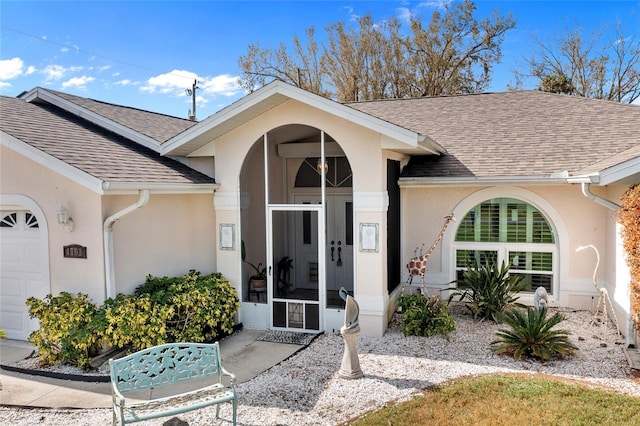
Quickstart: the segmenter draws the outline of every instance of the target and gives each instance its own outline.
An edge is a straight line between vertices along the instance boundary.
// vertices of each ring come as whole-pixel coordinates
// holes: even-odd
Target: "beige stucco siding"
[[[319,111],[309,106],[293,100],[289,100],[219,138],[215,142],[215,148],[216,158],[223,158],[225,161],[216,161],[216,180],[221,184],[220,191],[236,190],[237,174],[249,149],[255,141],[262,140],[263,135],[273,129],[288,124],[301,124],[311,126],[324,131],[336,140],[344,151],[350,163],[353,170],[357,169],[360,173],[354,175],[354,187],[361,191],[379,191],[383,172],[380,161],[372,161],[371,154],[377,152],[380,156],[380,135],[330,114]]]
[[[41,165],[10,149],[3,146],[0,150],[0,193],[5,194],[20,194],[33,200],[44,211],[45,218],[38,217],[39,221],[46,220],[49,232],[48,237],[51,293],[56,295],[63,291],[75,293],[80,292],[88,294],[93,300],[99,303],[104,299],[104,278],[101,209],[101,199],[100,195],[48,168]],[[66,232],[57,222],[56,213],[62,203],[67,208],[74,222],[74,232]],[[87,259],[63,258],[63,247],[72,244],[78,244],[87,248]]]
[[[219,223],[234,223],[239,226],[241,203],[243,222],[264,223],[264,201],[254,194],[262,193],[263,178],[257,175],[252,180],[251,173],[262,173],[262,167],[244,169],[247,181],[243,182],[242,193],[234,204],[233,196],[239,188],[238,177],[243,164],[247,167],[251,164],[259,165],[262,161],[262,146],[263,136],[280,127],[293,124],[309,126],[325,132],[341,146],[353,172],[354,228],[357,236],[359,223],[379,223],[380,250],[375,253],[359,253],[355,245],[355,286],[361,310],[361,323],[364,334],[379,335],[385,330],[388,297],[386,287],[386,177],[386,155],[381,148],[381,135],[327,112],[321,111],[294,100],[288,100],[218,138],[209,145],[199,149],[199,153],[215,153],[216,182],[221,186],[216,195],[217,218]],[[271,203],[291,203],[294,169],[286,169],[275,151],[275,145],[270,144],[269,163],[271,181],[269,187]],[[238,252],[218,250],[219,260],[219,270],[240,288],[239,281]],[[263,252],[264,241],[249,244],[249,240],[260,239],[254,235],[246,235],[248,260],[257,263],[267,258]],[[256,143],[256,151],[245,160],[246,155]],[[283,184],[286,180],[289,193],[287,198]],[[293,168],[295,161],[291,161],[288,165]]]
[[[131,293],[150,274],[154,276],[181,276],[192,269],[200,271],[204,274],[214,272],[216,268],[215,242],[216,236],[215,213],[213,207],[213,194],[191,195],[168,195],[152,193],[146,206],[137,209],[117,221],[113,227],[114,252],[116,269],[116,292],[121,293]],[[105,196],[103,216],[107,217],[135,203],[138,196]]]
[[[521,199],[535,206],[543,212],[556,232],[558,286],[560,291],[555,296],[560,304],[588,309],[591,298],[598,295],[592,283],[592,279],[596,258],[593,250],[575,251],[578,247],[591,244],[599,249],[601,257],[598,279],[604,285],[614,288],[616,281],[615,253],[610,253],[615,245],[615,224],[611,211],[583,196],[579,185],[558,185],[556,186],[443,188],[403,188],[403,221],[402,225],[403,245],[403,260],[412,257],[415,249],[424,243],[427,248],[432,244],[442,227],[444,214],[454,211],[460,220],[472,206],[484,200],[503,196]],[[427,283],[436,288],[454,279],[453,266],[455,255],[452,247],[458,222],[452,222],[441,243],[430,257],[427,270]]]
[[[50,288],[51,293],[56,295],[63,291],[88,294],[96,303],[103,303],[105,296],[105,277],[103,231],[104,219],[138,200],[137,196],[103,196],[44,166],[6,147],[1,147],[0,192],[4,194],[18,194],[28,198],[40,207],[45,217],[38,217],[39,221],[46,221],[49,232],[48,236]],[[215,239],[216,235],[215,212],[213,208],[213,194],[161,195],[151,193],[148,205],[136,210],[117,221],[113,228],[117,292],[129,293],[150,274],[158,276],[184,274],[192,268],[208,274],[216,269]],[[62,203],[67,208],[74,222],[73,232],[64,231],[57,222],[56,213]],[[78,244],[87,248],[87,259],[63,258],[63,247],[71,244]]]

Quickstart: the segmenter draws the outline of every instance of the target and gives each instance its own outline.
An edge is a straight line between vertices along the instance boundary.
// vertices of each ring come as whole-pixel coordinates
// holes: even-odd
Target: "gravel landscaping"
[[[364,378],[351,380],[338,377],[344,347],[341,335],[327,334],[319,336],[306,348],[282,363],[249,381],[238,385],[238,425],[338,425],[368,411],[381,407],[390,402],[409,398],[420,390],[459,377],[499,372],[508,373],[539,373],[558,376],[587,385],[605,387],[614,391],[640,397],[640,375],[630,368],[624,352],[625,344],[615,335],[613,325],[609,325],[605,331],[600,324],[592,325],[592,315],[586,311],[573,311],[565,309],[551,309],[561,311],[568,318],[556,328],[571,330],[571,340],[579,349],[575,357],[543,363],[531,361],[518,361],[494,354],[488,347],[498,329],[506,327],[488,322],[475,322],[461,310],[455,313],[457,330],[449,335],[449,340],[441,336],[425,337],[405,337],[395,322],[383,337],[377,338],[358,336],[358,351]],[[111,423],[111,409],[68,410],[24,409],[0,407],[0,423],[18,425],[105,425]],[[220,420],[215,420],[215,408],[211,407],[180,415],[179,419],[162,419],[138,423],[144,425],[230,425],[230,406],[223,406]]]

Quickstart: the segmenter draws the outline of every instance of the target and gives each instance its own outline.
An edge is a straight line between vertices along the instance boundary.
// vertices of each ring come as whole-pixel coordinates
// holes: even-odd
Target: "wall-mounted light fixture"
[[[74,223],[72,219],[68,210],[62,204],[57,213],[57,221],[59,225],[62,225],[63,229],[69,232],[72,232],[74,228]]]
[[[316,168],[318,173],[321,174],[322,172],[322,162],[320,157],[317,161]],[[328,160],[325,159],[324,168],[325,174],[329,173],[328,172],[329,166]]]

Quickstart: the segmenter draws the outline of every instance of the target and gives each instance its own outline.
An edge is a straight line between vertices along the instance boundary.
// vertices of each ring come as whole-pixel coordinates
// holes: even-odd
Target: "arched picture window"
[[[510,274],[520,275],[523,282],[527,283],[528,291],[533,291],[540,286],[545,287],[548,293],[553,294],[554,268],[556,249],[556,237],[548,220],[536,207],[520,200],[509,198],[496,198],[480,203],[466,213],[457,230],[455,239],[456,273],[459,281],[462,277],[462,272],[470,266],[490,262],[500,265],[504,262],[510,264]]]

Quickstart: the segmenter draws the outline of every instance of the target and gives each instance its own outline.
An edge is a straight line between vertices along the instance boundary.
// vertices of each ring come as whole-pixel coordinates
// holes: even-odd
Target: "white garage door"
[[[29,335],[38,325],[37,321],[29,318],[28,309],[25,303],[27,298],[32,296],[42,298],[48,294],[49,286],[45,281],[45,275],[44,270],[46,262],[42,245],[46,243],[46,238],[41,238],[41,232],[36,216],[29,211],[21,210],[0,210],[0,324],[7,333],[8,338],[13,339],[26,340]]]

